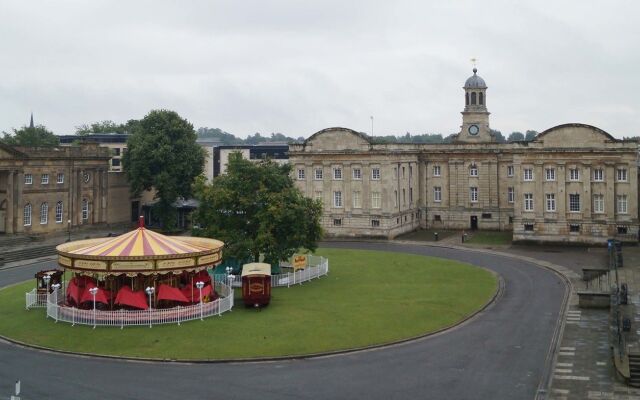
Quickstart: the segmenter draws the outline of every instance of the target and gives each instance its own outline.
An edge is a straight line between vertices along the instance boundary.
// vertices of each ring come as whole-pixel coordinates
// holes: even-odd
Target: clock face
[[[88,183],[89,182],[91,177],[90,173],[85,171],[82,175],[83,175],[83,179],[85,183]]]
[[[478,126],[474,124],[474,125],[469,126],[468,131],[470,135],[477,135],[479,131],[479,127]]]

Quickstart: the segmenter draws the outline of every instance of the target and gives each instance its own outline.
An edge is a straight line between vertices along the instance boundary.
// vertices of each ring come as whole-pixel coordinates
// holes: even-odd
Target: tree
[[[507,140],[508,142],[521,141],[525,139],[525,136],[520,132],[513,132],[508,136]]]
[[[103,120],[105,121],[90,123],[92,124],[83,124],[79,126],[76,126],[76,135],[85,136],[90,134],[101,133],[114,133],[123,134],[127,133],[132,134],[136,127],[139,121],[135,120],[130,120],[123,124],[117,124],[110,120]]]
[[[506,140],[502,134],[501,131],[497,130],[491,129],[491,135],[495,137],[497,143],[505,143],[506,141]]]
[[[4,144],[29,147],[53,147],[59,145],[59,138],[50,131],[46,129],[46,127],[42,125],[38,125],[34,127],[29,127],[23,126],[22,128],[18,129],[13,128],[13,133],[3,132],[4,137],[0,139]]]
[[[123,166],[132,191],[136,195],[145,190],[156,189],[155,198],[159,200],[153,208],[166,230],[172,230],[175,226],[177,213],[173,203],[180,197],[186,198],[190,196],[195,178],[203,173],[204,163],[204,151],[196,142],[196,134],[191,124],[173,111],[165,110],[153,110],[137,123],[137,127],[127,141],[127,150],[123,157]]]
[[[239,153],[233,153],[229,160],[226,174],[216,177],[211,184],[206,184],[203,178],[197,182],[195,192],[200,204],[194,218],[200,226],[192,232],[196,235],[216,238],[225,242],[225,254],[240,260],[249,258],[258,261],[260,253],[264,254],[265,261],[273,264],[288,259],[300,248],[315,250],[322,234],[320,223],[322,208],[320,201],[304,197],[296,187],[290,175],[291,165],[279,165],[269,160],[256,163],[242,158]]]
[[[525,136],[525,140],[527,141],[531,141],[535,139],[538,134],[538,132],[533,130],[527,130]]]

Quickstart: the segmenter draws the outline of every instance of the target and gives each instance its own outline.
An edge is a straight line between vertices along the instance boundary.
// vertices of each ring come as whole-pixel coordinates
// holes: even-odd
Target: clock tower
[[[486,106],[486,93],[487,87],[485,82],[481,77],[477,75],[477,70],[474,66],[472,76],[467,79],[463,88],[465,92],[465,107],[462,113],[462,123],[461,130],[457,137],[457,142],[467,142],[471,143],[488,142],[495,142],[495,137],[490,133],[489,120],[489,113]]]

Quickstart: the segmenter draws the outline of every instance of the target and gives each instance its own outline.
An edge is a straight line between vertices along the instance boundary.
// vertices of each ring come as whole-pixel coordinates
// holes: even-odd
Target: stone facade
[[[323,226],[328,236],[392,237],[417,228],[511,230],[516,241],[602,243],[613,237],[625,241],[638,241],[638,146],[636,142],[619,140],[598,128],[583,124],[565,124],[548,129],[531,142],[497,143],[490,132],[486,98],[486,84],[475,74],[465,82],[465,107],[462,127],[452,144],[374,144],[364,135],[346,128],[327,128],[313,135],[302,144],[290,146],[289,155],[297,185],[307,196],[322,200],[324,207]]]
[[[51,148],[31,148],[11,147],[0,144],[0,233],[42,234],[101,224],[118,224],[130,221],[132,213],[129,187],[121,173],[109,172],[111,155],[110,150],[94,143],[78,146]]]

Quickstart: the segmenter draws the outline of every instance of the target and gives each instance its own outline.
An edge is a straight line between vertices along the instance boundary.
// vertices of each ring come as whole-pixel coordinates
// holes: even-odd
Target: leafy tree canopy
[[[89,124],[83,124],[79,126],[76,126],[76,135],[83,136],[96,133],[114,133],[123,134],[127,133],[132,134],[135,129],[138,125],[139,121],[133,119],[124,124],[118,124],[110,120],[105,120],[100,122],[96,122]]]
[[[278,164],[268,160],[256,163],[243,159],[239,153],[233,153],[229,160],[226,174],[218,176],[208,185],[201,178],[196,185],[195,193],[200,204],[194,215],[199,227],[194,229],[194,235],[212,237],[225,242],[225,255],[241,259],[252,259],[257,261],[260,253],[265,254],[265,261],[273,264],[289,258],[300,248],[315,250],[322,234],[320,223],[323,208],[319,201],[304,197],[300,191],[296,188],[290,175],[291,166]]]
[[[538,132],[533,130],[527,130],[525,134],[525,140],[527,141],[531,141],[535,139],[538,134]]]
[[[127,141],[127,150],[123,157],[123,166],[133,194],[138,194],[144,190],[155,189],[158,202],[155,206],[155,211],[165,229],[170,230],[175,227],[177,213],[172,204],[180,197],[189,197],[192,192],[192,185],[197,177],[202,174],[204,165],[204,151],[196,142],[196,134],[191,124],[173,111],[165,110],[153,110],[141,120],[136,123],[136,128]]]
[[[38,125],[34,127],[29,127],[23,126],[22,128],[18,129],[13,128],[13,133],[3,132],[3,136],[0,140],[4,143],[10,145],[30,147],[53,147],[59,145],[59,138],[50,131],[46,129],[46,127],[42,125]]]
[[[513,132],[508,136],[507,140],[508,142],[521,141],[525,140],[525,135],[520,132]]]

